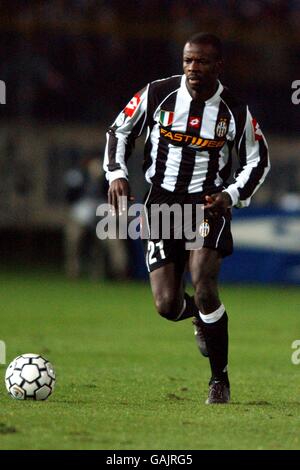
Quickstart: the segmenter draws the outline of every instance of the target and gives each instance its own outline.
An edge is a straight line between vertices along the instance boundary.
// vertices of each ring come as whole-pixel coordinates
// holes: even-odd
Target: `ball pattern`
[[[54,389],[56,377],[54,369],[51,363],[41,355],[29,353],[31,354],[24,354],[17,357],[11,362],[7,368],[5,376],[5,384],[8,392],[13,398],[18,399],[46,400],[50,396]]]

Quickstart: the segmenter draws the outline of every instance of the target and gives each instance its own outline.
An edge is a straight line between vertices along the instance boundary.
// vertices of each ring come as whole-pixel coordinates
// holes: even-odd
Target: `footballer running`
[[[211,368],[207,404],[227,404],[230,399],[230,386],[228,374],[228,317],[218,292],[218,277],[223,258],[232,254],[233,244],[231,229],[232,207],[243,208],[249,206],[252,197],[264,181],[270,167],[267,143],[257,122],[252,116],[247,105],[234,96],[229,89],[222,84],[219,78],[223,65],[222,45],[220,39],[212,34],[198,33],[187,40],[183,50],[183,74],[173,76],[152,82],[136,93],[108,130],[104,166],[109,183],[108,200],[118,210],[121,197],[131,198],[127,164],[136,138],[146,131],[143,168],[149,188],[144,201],[147,224],[151,230],[151,205],[191,204],[193,208],[204,203],[204,217],[199,228],[203,234],[203,246],[195,250],[187,250],[185,237],[149,238],[145,243],[145,254],[155,306],[159,314],[165,319],[176,322],[192,317],[197,343],[201,354],[208,358]],[[190,273],[195,295],[191,296],[185,292],[185,271]],[[238,169],[232,177],[233,149],[238,162]]]

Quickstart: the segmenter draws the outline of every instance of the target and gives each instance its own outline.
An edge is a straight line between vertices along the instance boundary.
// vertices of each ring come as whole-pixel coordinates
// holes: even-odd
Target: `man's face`
[[[208,44],[200,44],[186,43],[183,52],[183,69],[187,79],[187,83],[190,88],[194,90],[198,90],[205,86],[214,84],[218,77],[221,69],[222,63],[221,59],[217,59],[217,55],[213,46]]]

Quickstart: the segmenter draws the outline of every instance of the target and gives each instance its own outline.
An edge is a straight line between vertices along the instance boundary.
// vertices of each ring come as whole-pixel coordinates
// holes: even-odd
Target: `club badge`
[[[221,118],[216,126],[216,135],[219,137],[223,137],[226,135],[228,128],[228,122],[227,118]]]
[[[206,219],[200,224],[199,229],[199,233],[202,238],[204,238],[209,235],[210,230],[210,226],[207,220]]]

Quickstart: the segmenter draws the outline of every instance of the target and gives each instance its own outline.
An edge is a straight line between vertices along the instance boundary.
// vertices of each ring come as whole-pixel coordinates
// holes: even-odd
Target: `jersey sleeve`
[[[246,207],[250,204],[251,198],[265,180],[266,176],[270,169],[270,164],[268,146],[264,136],[257,122],[252,116],[247,106],[246,108],[242,126],[237,125],[237,131],[235,139],[235,144],[239,161],[239,167],[235,174],[235,181],[227,187],[225,191],[231,196],[233,206],[240,207]]]
[[[109,128],[106,137],[106,144],[103,167],[106,174],[106,177],[110,184],[117,178],[128,178],[127,161],[132,152],[136,138],[142,133],[146,123],[147,113],[148,91],[149,86],[146,87],[134,95],[127,105]]]

